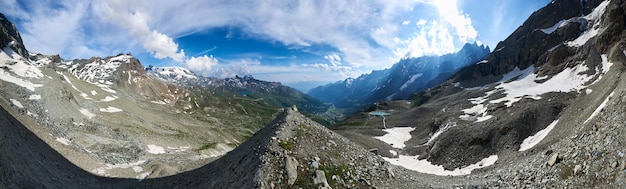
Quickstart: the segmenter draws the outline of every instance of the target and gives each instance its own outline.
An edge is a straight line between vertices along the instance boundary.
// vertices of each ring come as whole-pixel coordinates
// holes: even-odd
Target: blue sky
[[[200,75],[220,77],[249,74],[259,79],[281,82],[304,90],[309,87],[357,76],[375,70],[387,68],[405,56],[439,55],[453,52],[461,48],[464,43],[480,42],[494,48],[498,41],[503,40],[533,12],[546,5],[549,0],[315,0],[268,0],[256,1],[234,0],[214,0],[208,1],[186,0],[173,1],[157,0],[139,0],[135,1],[115,0],[90,1],[52,0],[26,1],[4,0],[0,3],[0,11],[16,24],[29,51],[45,54],[60,54],[63,59],[88,58],[95,56],[105,56],[131,52],[145,65],[185,67]]]

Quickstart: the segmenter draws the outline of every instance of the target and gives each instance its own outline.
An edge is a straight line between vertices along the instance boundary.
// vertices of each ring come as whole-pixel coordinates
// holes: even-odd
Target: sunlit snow
[[[546,34],[550,34],[557,30],[560,27],[566,24],[563,23],[566,23],[565,20],[560,20],[560,21],[556,23],[556,24],[551,27],[543,29],[539,29]]]
[[[522,143],[520,145],[519,151],[524,151],[529,149],[533,147],[545,138],[558,122],[560,120],[555,120],[545,128],[539,131],[533,135],[528,137],[522,141]]]
[[[108,106],[110,107],[104,108],[100,108],[99,111],[104,112],[114,113],[117,112],[122,112],[122,109],[121,109],[114,107]]]
[[[92,113],[88,110],[83,108],[79,109],[79,110],[82,114],[86,116],[90,119],[96,116],[96,115]]]
[[[401,166],[408,169],[423,173],[430,174],[445,176],[453,176],[466,175],[471,174],[472,170],[485,167],[492,165],[497,161],[498,157],[497,155],[492,155],[480,161],[462,168],[457,168],[454,170],[445,170],[443,166],[439,165],[434,165],[425,159],[421,160],[418,160],[418,156],[411,156],[401,155],[397,158],[392,158],[382,157],[387,161],[395,165]]]
[[[599,114],[606,105],[610,99],[611,99],[614,94],[614,92],[611,92],[607,97],[596,109],[590,116],[589,118],[584,121],[584,123],[586,123],[592,119]]]
[[[596,23],[589,29],[588,29],[582,34],[579,37],[572,41],[566,43],[568,46],[573,47],[579,47],[583,45],[590,39],[594,37],[599,33],[600,27],[599,28],[600,23],[599,18],[600,20],[601,16],[604,12],[609,2],[610,1],[604,1],[599,5],[589,14],[584,17],[586,19],[593,23]]]
[[[147,145],[148,149],[147,152],[153,154],[161,154],[165,153],[165,149],[163,147],[151,144]]]
[[[57,137],[55,140],[58,142],[63,144],[64,145],[69,145],[70,143],[70,141],[68,139],[60,137]]]
[[[10,99],[11,103],[17,107],[20,108],[24,108],[23,104],[20,102],[14,99]]]
[[[34,94],[29,96],[29,100],[37,100],[41,99],[41,95]]]
[[[411,136],[410,132],[414,130],[415,130],[415,128],[409,127],[393,127],[395,128],[384,129],[382,130],[388,133],[386,135],[374,137],[375,138],[393,146],[393,147],[401,149],[405,147],[405,142],[409,140]]]

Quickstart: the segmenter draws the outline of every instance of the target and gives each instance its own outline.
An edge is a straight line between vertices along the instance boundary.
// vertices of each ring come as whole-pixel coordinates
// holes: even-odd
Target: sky
[[[199,75],[223,78],[238,75],[251,75],[257,79],[280,82],[303,91],[315,86],[358,76],[371,71],[388,68],[402,58],[438,55],[456,52],[466,43],[476,43],[488,45],[492,49],[523,23],[530,14],[547,4],[549,0],[319,0],[214,0],[208,1],[186,0],[97,0],[2,0],[0,4],[0,11],[16,24],[28,51],[45,54],[59,54],[65,60],[116,55],[120,53],[132,53],[144,65],[184,67]]]

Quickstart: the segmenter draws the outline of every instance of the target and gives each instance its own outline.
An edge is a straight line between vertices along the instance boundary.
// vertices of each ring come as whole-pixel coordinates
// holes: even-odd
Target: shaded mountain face
[[[394,101],[379,103],[374,110],[387,112],[386,127],[411,127],[410,131],[402,134],[410,135],[402,147],[386,144],[375,138],[395,130],[381,130],[382,126],[380,119],[366,113],[355,114],[333,128],[343,134],[369,148],[388,149],[396,152],[386,154],[391,160],[407,166],[418,164],[417,158],[442,167],[448,170],[465,167],[497,155],[500,162],[518,164],[520,156],[537,158],[556,151],[574,156],[581,151],[589,151],[581,147],[574,149],[555,149],[550,146],[555,144],[571,146],[568,139],[588,135],[586,127],[611,127],[620,123],[597,120],[597,116],[609,100],[619,104],[624,100],[615,100],[615,95],[624,93],[623,81],[626,58],[625,24],[626,6],[625,1],[593,1],[564,0],[554,1],[531,15],[526,22],[498,46],[485,60],[462,69],[443,83],[421,93],[408,101]],[[577,161],[592,161],[587,157],[567,159],[569,165],[555,168],[564,178],[581,173],[572,170]],[[540,165],[532,170],[540,176],[546,168]],[[578,180],[574,182],[588,186],[593,186],[593,182]],[[625,137],[617,137],[616,141],[626,141]],[[607,151],[617,150],[609,145]],[[624,112],[614,112],[619,117]],[[609,180],[601,180],[607,183],[614,182]],[[592,172],[587,178],[594,177]]]
[[[489,54],[489,48],[484,46],[475,44],[466,44],[459,52],[440,56],[430,56],[415,58],[406,58],[401,60],[388,69],[373,71],[371,73],[362,75],[355,79],[351,78],[339,82],[318,87],[311,90],[308,94],[323,101],[331,103],[340,108],[362,107],[376,102],[403,99],[409,98],[412,94],[417,93],[434,86],[446,80],[450,76],[466,66],[477,63]]]

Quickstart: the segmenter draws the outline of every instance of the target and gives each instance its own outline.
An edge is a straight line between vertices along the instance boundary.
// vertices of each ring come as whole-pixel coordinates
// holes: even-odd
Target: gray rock
[[[287,155],[285,157],[285,169],[287,176],[288,184],[290,185],[294,184],[297,178],[297,168],[298,164],[297,160],[294,157]]]
[[[552,154],[548,160],[547,165],[552,166],[557,163],[558,159],[558,157],[559,153],[557,152],[556,152]]]
[[[319,157],[313,157],[311,164],[311,168],[315,170],[319,169],[319,159],[320,161]]]
[[[580,165],[576,165],[573,170],[573,174],[575,175],[579,175],[577,174],[581,173],[582,169],[582,166]]]
[[[316,170],[314,176],[313,174],[313,178],[314,184],[319,185],[321,185],[320,188],[328,189],[332,189],[328,183],[325,176],[325,172],[322,170]]]

